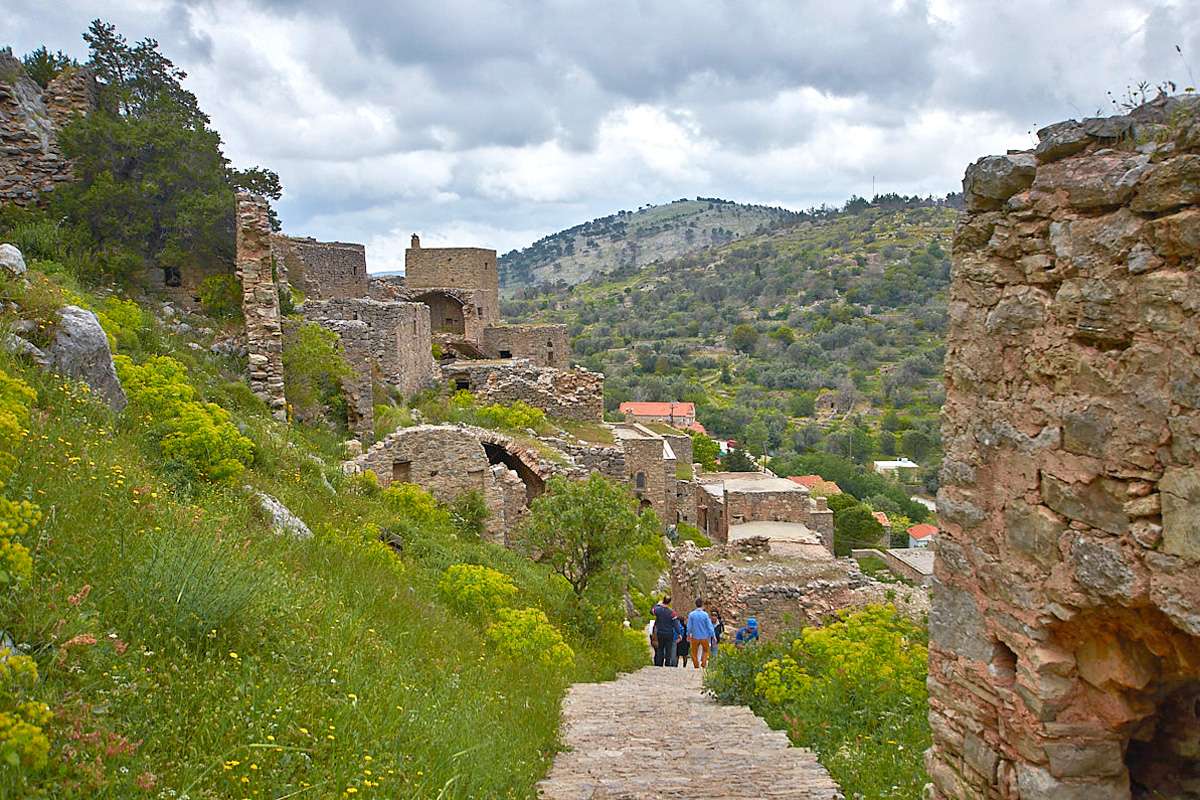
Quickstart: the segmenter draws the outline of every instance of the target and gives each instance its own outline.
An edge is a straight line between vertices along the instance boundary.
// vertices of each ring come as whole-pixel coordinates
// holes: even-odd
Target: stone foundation
[[[1143,106],[1129,116],[1066,122],[1042,130],[1035,150],[981,159],[967,169],[964,187],[968,209],[955,234],[943,432],[945,446],[933,607],[930,617],[930,717],[934,742],[926,757],[935,797],[1046,800],[1200,797],[1200,522],[1200,135],[1200,102],[1191,98]]]
[[[246,325],[250,389],[267,404],[273,416],[282,420],[287,418],[282,359],[282,332],[278,293],[272,272],[271,237],[268,204],[261,198],[242,192],[237,195],[236,220],[236,267],[243,289],[242,307]]]

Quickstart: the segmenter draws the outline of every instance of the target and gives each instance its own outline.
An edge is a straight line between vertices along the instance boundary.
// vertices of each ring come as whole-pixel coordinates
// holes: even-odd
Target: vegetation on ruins
[[[61,226],[62,251],[56,259],[83,280],[138,280],[147,268],[182,270],[198,267],[229,270],[233,259],[233,214],[235,190],[243,188],[277,200],[282,192],[277,175],[263,168],[234,169],[221,151],[221,141],[192,93],[181,85],[186,74],[162,54],[153,38],[130,44],[112,25],[96,19],[84,35],[90,51],[86,66],[95,73],[99,86],[99,106],[93,113],[75,118],[58,133],[62,150],[72,160],[74,179],[53,192],[49,211],[7,211],[11,221],[30,227]],[[60,55],[50,55],[41,47],[23,59],[37,81],[47,80],[72,65]]]
[[[381,488],[371,475],[347,477],[336,466],[344,456],[332,396],[337,358],[301,326],[288,352],[289,397],[295,406],[325,406],[319,424],[277,422],[245,384],[246,357],[208,349],[238,322],[234,285],[227,278],[202,285],[203,315],[162,308],[138,295],[137,280],[147,268],[231,267],[233,188],[277,194],[278,184],[268,171],[234,172],[220,154],[220,140],[153,41],[130,46],[110,27],[97,22],[88,35],[102,84],[102,110],[70,124],[62,139],[77,161],[77,182],[56,189],[49,212],[3,210],[0,238],[23,249],[30,273],[0,282],[0,327],[27,326],[26,340],[41,348],[52,342],[66,303],[94,311],[108,339],[130,406],[117,415],[86,388],[10,354],[0,354],[0,693],[0,796],[123,798],[134,796],[283,796],[528,797],[556,747],[559,704],[568,682],[605,679],[646,662],[645,642],[623,630],[624,595],[648,595],[664,564],[657,537],[612,553],[582,598],[553,569],[480,538],[488,508],[471,493],[445,505],[410,483]],[[536,408],[483,405],[446,391],[418,397],[414,407],[384,404],[395,424],[443,413],[492,427],[542,430],[548,423]],[[466,608],[443,583],[452,570],[479,576],[482,565],[508,589],[492,608]],[[307,524],[311,539],[287,536],[251,491],[273,497]]]
[[[924,627],[905,619],[891,606],[876,606],[852,613],[843,612],[835,621],[740,649],[724,648],[705,676],[706,689],[722,703],[748,704],[773,727],[786,730],[794,744],[813,749],[847,797],[918,798],[927,779],[921,758],[930,741],[925,683],[928,638]]]

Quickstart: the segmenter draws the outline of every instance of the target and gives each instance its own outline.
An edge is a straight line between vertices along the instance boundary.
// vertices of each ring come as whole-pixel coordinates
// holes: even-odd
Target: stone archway
[[[434,290],[420,294],[413,298],[413,302],[422,302],[430,308],[431,327],[434,333],[447,333],[461,335],[465,335],[465,323],[464,304],[462,300],[447,292]]]

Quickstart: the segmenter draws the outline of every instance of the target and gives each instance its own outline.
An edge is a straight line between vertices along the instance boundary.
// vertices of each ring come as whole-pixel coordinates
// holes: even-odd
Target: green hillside
[[[936,418],[942,401],[940,380],[949,268],[948,249],[956,212],[947,205],[887,196],[871,204],[857,199],[840,212],[831,212],[641,269],[623,269],[570,288],[560,285],[518,291],[504,306],[510,318],[567,322],[578,361],[606,374],[606,408],[611,411],[624,400],[684,400],[698,403],[700,418],[713,435],[736,438],[757,453],[769,452],[784,470],[802,454],[827,453],[861,463],[902,453],[927,466],[918,482],[932,485],[940,451]]]
[[[501,283],[506,290],[542,283],[576,283],[598,273],[602,274],[618,268],[636,268],[653,262],[671,259],[708,246],[734,241],[796,219],[798,215],[786,209],[736,203],[716,198],[698,198],[694,200],[682,199],[666,204],[645,206],[634,212],[624,211],[579,225],[543,238],[526,248],[505,253],[499,260]]]

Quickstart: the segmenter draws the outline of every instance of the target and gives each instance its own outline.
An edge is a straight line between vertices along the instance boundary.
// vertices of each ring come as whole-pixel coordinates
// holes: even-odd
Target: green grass
[[[553,419],[551,423],[582,441],[595,444],[615,444],[615,438],[611,429],[598,423],[573,420]]]
[[[273,422],[238,377],[242,365],[191,351],[155,333],[145,345],[184,360],[203,396],[228,408],[256,446],[255,463],[239,480],[276,496],[310,525],[316,536],[305,542],[275,535],[239,486],[187,485],[162,463],[141,419],[130,413],[115,416],[78,387],[0,356],[0,368],[22,377],[38,391],[31,433],[18,454],[20,465],[5,493],[38,502],[47,516],[31,543],[36,573],[29,586],[0,597],[0,627],[37,660],[42,679],[35,693],[53,709],[51,767],[30,777],[0,770],[0,797],[125,798],[140,796],[241,797],[365,797],[529,797],[556,750],[559,704],[568,681],[606,679],[645,663],[644,647],[614,622],[580,621],[564,584],[544,568],[510,551],[447,528],[407,518],[380,498],[362,495],[336,470],[342,436]],[[490,619],[463,619],[438,602],[435,585],[445,567],[458,562],[485,563],[510,575],[519,589],[518,604],[543,608],[577,654],[575,662],[553,670],[494,658],[481,631]],[[377,540],[379,529],[397,530],[404,552],[397,554]]]

